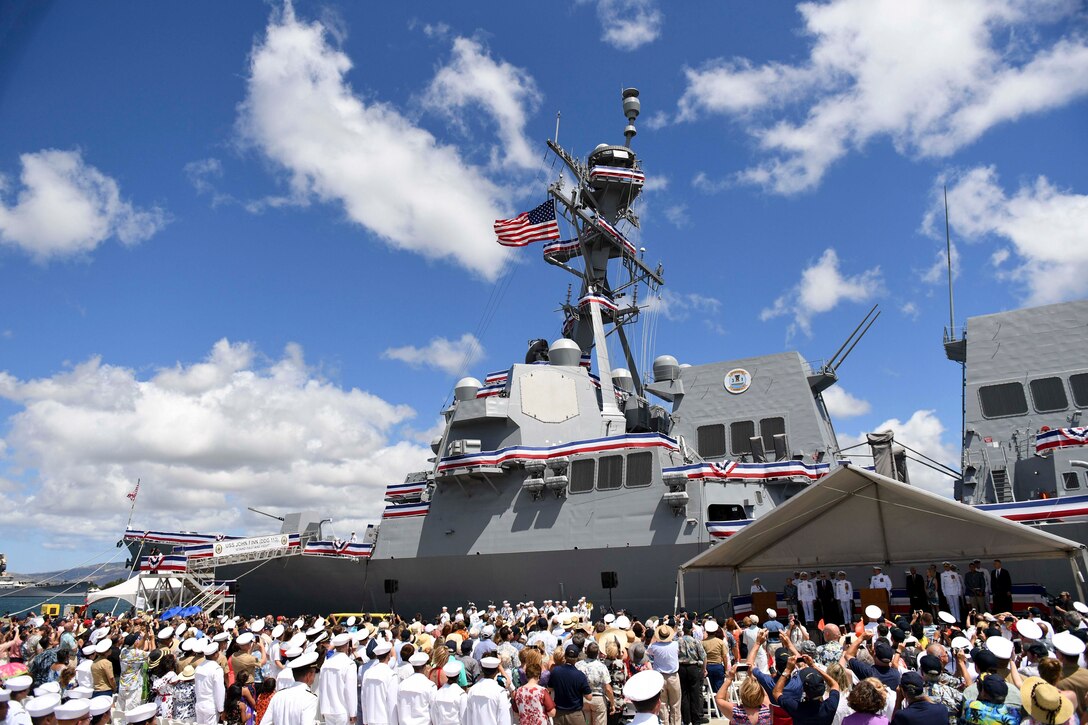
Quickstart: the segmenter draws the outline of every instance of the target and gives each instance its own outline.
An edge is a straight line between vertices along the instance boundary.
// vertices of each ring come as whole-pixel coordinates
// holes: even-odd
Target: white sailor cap
[[[455,660],[454,658],[450,658],[446,665],[442,669],[443,673],[449,678],[459,677],[462,666],[459,661]]]
[[[228,615],[224,614],[218,617],[218,620],[221,624],[225,622],[229,619]]]
[[[48,694],[61,694],[61,689],[59,683],[55,681],[44,683],[35,689],[34,693],[36,696],[40,696]]]
[[[301,648],[306,643],[307,639],[306,635],[300,632],[295,634],[290,640],[288,640],[285,646],[288,648],[296,647]]]
[[[500,662],[499,658],[495,657],[487,656],[489,657],[484,657],[480,660],[480,664],[483,669],[496,669],[500,666]]]
[[[883,614],[882,610],[879,606],[870,604],[864,609],[865,616],[871,619],[880,619]]]
[[[93,717],[103,714],[110,710],[113,704],[113,697],[109,695],[101,695],[92,698],[89,702],[89,715]]]
[[[319,626],[315,625],[305,630],[305,635],[308,637],[314,636],[323,631],[323,627]]]
[[[318,617],[314,622],[314,625],[323,628],[326,626],[326,619],[322,617]]]
[[[250,644],[254,641],[254,637],[253,633],[248,631],[243,633],[237,637],[236,642],[240,646],[242,646]]]
[[[125,722],[131,725],[148,721],[155,717],[158,712],[158,706],[156,702],[152,702],[136,706],[136,707],[126,711],[124,712]]]
[[[231,618],[223,623],[224,628],[229,630],[237,628],[237,618]]]
[[[950,644],[953,649],[959,649],[966,650],[971,648],[971,641],[962,636],[958,636],[953,638]]]
[[[1084,602],[1078,601],[1074,601],[1073,606],[1076,611],[1082,614],[1088,614],[1088,606]]]
[[[767,608],[766,613],[769,619],[777,619],[777,610],[773,608]]]
[[[435,627],[433,624],[428,623],[424,627],[424,631],[429,634],[434,631]]]
[[[392,645],[387,641],[380,639],[379,638],[372,652],[376,655],[383,655],[391,651]]]
[[[318,661],[318,654],[315,652],[307,652],[293,659],[286,664],[286,667],[293,670],[309,667]]]
[[[608,624],[612,624],[616,619],[615,615],[611,613],[606,613],[603,618],[604,623]]]
[[[378,628],[384,630],[389,628],[389,623],[387,620],[383,620],[378,623]]]
[[[1056,650],[1069,657],[1076,657],[1085,652],[1086,644],[1074,635],[1068,632],[1059,632],[1053,636],[1052,641]]]
[[[718,631],[719,627],[718,623],[714,620],[707,620],[704,625],[704,630],[708,633],[712,633]]]
[[[67,694],[70,699],[82,699],[89,700],[93,694],[93,690],[91,687],[83,686],[78,686],[68,690]]]
[[[158,640],[167,640],[171,639],[174,635],[174,628],[171,626],[167,626],[159,631],[156,636]]]
[[[328,631],[322,631],[318,636],[314,638],[312,644],[316,644],[321,642],[325,640],[328,636]]]
[[[427,654],[422,652],[417,652],[410,657],[408,661],[411,666],[416,667],[425,665],[429,662],[429,658]]]
[[[1011,641],[1000,636],[995,636],[986,638],[985,647],[999,659],[1008,660],[1013,657],[1014,647]]]
[[[220,646],[219,642],[213,640],[207,640],[203,648],[203,654],[208,655],[212,655],[216,654],[219,650]]]
[[[304,624],[304,619],[300,617],[291,624],[294,629],[301,629]]]
[[[614,624],[618,629],[626,630],[631,627],[631,623],[629,618],[625,615],[620,615],[615,619]]]
[[[664,678],[659,672],[652,670],[646,670],[637,673],[628,679],[623,688],[623,695],[634,702],[642,702],[651,699],[660,694],[664,686]]]
[[[188,628],[187,623],[183,622],[178,624],[174,631],[175,636],[179,636],[183,635]]]
[[[231,636],[229,632],[224,631],[216,634],[212,637],[212,641],[217,642],[225,642],[230,640]]]
[[[85,717],[89,714],[90,704],[88,699],[69,699],[68,701],[57,706],[54,710],[54,716],[57,721],[75,721]]]
[[[257,633],[262,632],[265,627],[265,619],[254,619],[249,625],[250,632]]]
[[[194,638],[189,638],[182,640],[179,646],[180,650],[185,652],[191,651],[194,643],[198,641]]]
[[[347,645],[352,641],[352,637],[350,633],[344,632],[333,636],[330,643],[332,647],[337,648]]]
[[[0,703],[6,703],[10,701],[10,691],[2,688],[0,688]]]
[[[60,704],[61,700],[60,694],[50,693],[43,695],[34,697],[24,702],[23,706],[26,712],[33,718],[37,718],[44,717],[53,713],[56,706]]]
[[[92,644],[88,644],[82,648],[82,652],[85,657],[93,656],[96,652],[96,645]]]
[[[357,617],[351,616],[346,619],[345,625],[349,627],[355,626],[358,621]]]
[[[100,640],[96,645],[96,653],[102,654],[108,652],[112,647],[112,640],[108,638]]]
[[[1043,635],[1040,625],[1033,620],[1025,618],[1021,619],[1016,622],[1016,630],[1017,634],[1026,639],[1035,640],[1041,639]]]
[[[277,624],[271,631],[271,637],[274,639],[279,639],[284,634],[285,628],[283,624]]]
[[[956,620],[954,616],[950,613],[942,610],[938,612],[938,618],[943,622],[947,624],[954,624]]]
[[[304,651],[301,646],[295,646],[290,648],[289,648],[284,651],[284,656],[287,661],[292,660],[302,655]]]

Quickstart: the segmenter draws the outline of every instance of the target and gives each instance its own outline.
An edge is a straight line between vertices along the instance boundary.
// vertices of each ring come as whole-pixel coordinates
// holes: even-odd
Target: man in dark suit
[[[915,566],[911,566],[906,576],[906,589],[909,599],[911,612],[918,611],[928,611],[928,602],[925,587],[925,580],[923,576],[917,572]]]
[[[1003,568],[1001,560],[994,560],[994,569],[990,572],[991,588],[993,599],[993,609],[994,613],[1007,612],[1012,612],[1013,608],[1011,574]]]
[[[818,616],[824,619],[825,623],[832,623],[839,622],[841,618],[841,611],[835,599],[833,583],[827,577],[826,573],[820,572],[816,587],[817,589],[817,600],[820,606],[820,612]]]

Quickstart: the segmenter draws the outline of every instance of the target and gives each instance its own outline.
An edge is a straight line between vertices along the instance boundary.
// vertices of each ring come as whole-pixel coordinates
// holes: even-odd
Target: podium
[[[883,588],[868,589],[859,589],[861,608],[862,614],[868,605],[875,605],[881,609],[885,618],[891,618],[889,592]]]
[[[767,618],[766,609],[774,609],[777,613],[777,598],[778,596],[776,592],[751,592],[752,613],[758,616],[760,622],[765,622]]]

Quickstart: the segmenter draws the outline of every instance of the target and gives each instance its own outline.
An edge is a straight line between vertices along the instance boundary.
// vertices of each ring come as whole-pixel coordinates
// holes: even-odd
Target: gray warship
[[[222,602],[206,592],[227,592],[239,612],[434,611],[446,604],[589,599],[641,612],[665,612],[675,607],[678,566],[821,479],[844,462],[822,394],[838,381],[837,369],[875,319],[871,312],[826,364],[811,365],[795,351],[685,366],[668,354],[654,358],[649,377],[639,370],[626,332],[664,282],[661,266],[651,267],[624,232],[639,226],[634,207],[646,179],[632,142],[640,109],[638,90],[623,91],[624,144],[600,144],[582,161],[551,141],[547,144],[566,172],[547,188],[549,202],[575,235],[543,245],[544,260],[579,290],[562,304],[562,333],[553,341],[531,340],[524,360],[501,370],[457,381],[429,467],[387,487],[383,518],[356,541],[327,540],[318,511],[284,515],[280,533],[263,541],[206,534],[128,530],[123,537],[141,571],[190,577],[196,601],[216,606]],[[1088,512],[1085,471],[1073,454],[1088,438],[1075,410],[1088,398],[1088,301],[969,319],[969,336],[946,330],[945,351],[964,366],[964,460],[954,493],[962,501],[1032,524],[1082,527],[1058,533],[1083,540]],[[728,604],[733,583],[709,572],[684,577],[686,606],[702,611]],[[1010,380],[1032,391],[1030,412],[1007,386]],[[1058,410],[1051,378],[1057,376],[1070,393]],[[1061,445],[1039,449],[1051,429],[1061,431]],[[1049,343],[1061,338],[1060,354]]]

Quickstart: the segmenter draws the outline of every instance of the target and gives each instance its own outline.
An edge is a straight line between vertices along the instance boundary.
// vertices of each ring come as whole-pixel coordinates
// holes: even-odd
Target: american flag
[[[560,235],[556,218],[554,200],[550,199],[544,203],[528,212],[524,212],[511,219],[494,221],[494,229],[499,243],[505,246],[520,247],[536,241],[542,241],[559,239]]]
[[[126,498],[127,498],[134,503],[138,494],[139,489],[140,485],[140,481],[139,478],[137,484],[134,490],[126,494]]]

